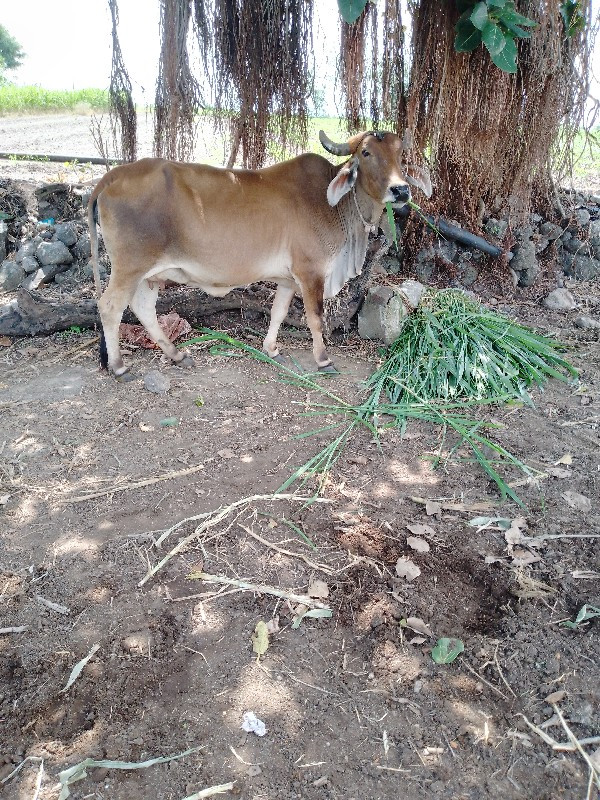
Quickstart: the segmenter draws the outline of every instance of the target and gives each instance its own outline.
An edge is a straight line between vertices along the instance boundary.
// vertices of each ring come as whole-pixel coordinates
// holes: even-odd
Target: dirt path
[[[567,738],[544,697],[565,690],[559,706],[579,739],[600,734],[597,622],[572,631],[559,625],[586,604],[600,605],[598,542],[578,536],[600,532],[598,477],[599,341],[576,341],[575,361],[583,368],[584,393],[556,382],[536,398],[536,408],[499,409],[492,416],[504,425],[497,440],[543,471],[569,453],[573,463],[537,485],[521,485],[529,536],[566,535],[541,542],[538,562],[517,568],[509,561],[502,531],[468,527],[483,501],[491,514],[513,518],[522,512],[512,503],[502,503],[475,463],[453,461],[446,470],[433,470],[427,457],[440,449],[440,431],[425,425],[383,436],[381,453],[366,431],[357,435],[332,473],[322,503],[250,502],[189,542],[141,587],[140,581],[198,522],[186,522],[157,548],[160,533],[183,520],[257,494],[269,494],[331,438],[331,433],[298,439],[296,435],[328,422],[304,416],[306,393],[278,379],[269,367],[244,359],[224,359],[199,349],[194,371],[177,371],[146,350],[132,353],[138,373],[158,367],[173,380],[169,395],[148,394],[141,382],[122,387],[98,371],[89,335],[19,341],[0,350],[1,549],[2,627],[25,627],[0,637],[0,778],[6,777],[25,755],[43,758],[42,800],[58,798],[58,772],[88,757],[134,761],[199,749],[178,761],[137,771],[94,769],[72,788],[72,798],[181,800],[204,787],[235,781],[230,797],[265,800],[342,798],[360,800],[499,797],[538,800],[584,797],[589,774],[577,754],[554,752],[527,726],[523,716],[560,742]],[[303,594],[315,578],[328,585],[332,619],[306,619],[295,629],[289,603],[265,593],[245,592],[188,578],[199,570]],[[361,345],[350,338],[335,354],[342,373],[335,390],[352,398],[371,366]],[[3,786],[3,798],[32,798],[39,762],[33,760]],[[451,666],[434,664],[430,650],[439,636],[460,637],[466,650]],[[518,316],[572,339],[571,320],[523,306]],[[259,664],[250,642],[256,623],[278,618],[279,630]],[[419,565],[422,574],[410,583],[396,577],[395,564],[402,555]],[[244,712],[253,710],[268,728],[263,738],[240,729]],[[421,554],[407,546],[408,525],[418,525],[431,550]],[[61,693],[73,668],[98,643],[99,648],[72,687]],[[591,498],[591,511],[572,509],[564,499],[567,489]],[[431,517],[414,497],[449,500],[448,508]],[[433,640],[403,626],[408,617],[419,617],[433,630]],[[311,354],[290,340],[286,349],[308,367]],[[184,471],[189,474],[134,488],[134,483]],[[222,321],[235,334],[238,315]],[[298,528],[311,539],[314,549],[303,544]]]

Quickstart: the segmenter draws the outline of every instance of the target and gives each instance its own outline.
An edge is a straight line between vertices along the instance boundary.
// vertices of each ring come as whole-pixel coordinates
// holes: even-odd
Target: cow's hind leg
[[[277,338],[279,329],[287,314],[291,302],[295,293],[295,289],[280,284],[277,288],[273,302],[271,311],[269,328],[263,343],[263,351],[272,358],[280,362],[285,361],[280,354],[277,345]]]
[[[150,285],[147,280],[142,280],[138,285],[134,295],[129,305],[152,339],[173,362],[180,366],[190,367],[194,365],[193,359],[183,351],[178,350],[165,334],[158,322],[156,311],[156,305],[159,289],[157,284]]]
[[[320,277],[312,277],[303,281],[301,285],[307,323],[311,332],[313,343],[313,352],[319,371],[327,373],[338,373],[327,354],[323,338],[324,288],[324,279]]]
[[[101,320],[102,332],[100,346],[100,355],[102,367],[109,369],[117,380],[125,382],[135,379],[134,375],[129,372],[123,361],[119,343],[119,328],[123,313],[128,305],[133,292],[133,287],[126,289],[121,288],[117,289],[110,283],[98,301],[98,308]]]

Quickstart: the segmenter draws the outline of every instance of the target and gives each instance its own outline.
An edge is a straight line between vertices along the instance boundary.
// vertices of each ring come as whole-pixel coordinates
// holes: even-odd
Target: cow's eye
[[[363,149],[362,152],[362,156],[366,158],[370,156],[371,155],[369,151],[365,149]]]

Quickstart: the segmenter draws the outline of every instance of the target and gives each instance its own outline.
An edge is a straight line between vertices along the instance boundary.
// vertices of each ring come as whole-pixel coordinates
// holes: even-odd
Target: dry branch
[[[170,480],[197,472],[204,469],[204,464],[200,464],[193,467],[165,474],[160,476],[122,485],[113,486],[107,489],[73,498],[61,498],[59,502],[68,503],[76,503],[94,499],[123,491],[127,491],[155,484],[166,480]]]
[[[330,610],[330,607],[318,600],[307,595],[301,594],[297,594],[266,585],[257,584],[237,579],[229,578],[225,576],[212,575],[202,572],[194,572],[187,576],[190,579],[197,579],[213,583],[219,583],[234,586],[242,590],[252,591],[259,594],[267,594],[307,606],[311,608],[325,609]]]

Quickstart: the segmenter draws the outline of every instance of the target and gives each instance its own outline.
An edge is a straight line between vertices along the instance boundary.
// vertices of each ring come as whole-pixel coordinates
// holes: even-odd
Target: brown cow
[[[90,198],[88,215],[99,310],[103,331],[101,360],[120,381],[132,378],[123,362],[119,344],[119,323],[128,304],[157,345],[177,364],[190,367],[194,361],[168,341],[157,322],[156,307],[159,285],[168,282],[192,286],[217,297],[260,280],[277,283],[270,324],[263,346],[269,357],[278,358],[277,333],[296,291],[301,293],[313,342],[313,354],[320,371],[335,371],[323,345],[323,299],[335,296],[347,280],[361,273],[370,232],[376,230],[386,202],[403,205],[410,199],[410,182],[429,196],[432,188],[426,170],[402,164],[402,139],[390,132],[370,132],[354,135],[347,144],[334,144],[320,131],[321,143],[331,154],[351,156],[340,168],[318,154],[305,154],[288,161],[259,170],[226,169],[150,158],[114,168],[101,179]],[[100,297],[97,229],[98,211],[103,238],[112,265],[109,285]]]

